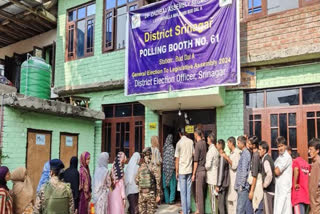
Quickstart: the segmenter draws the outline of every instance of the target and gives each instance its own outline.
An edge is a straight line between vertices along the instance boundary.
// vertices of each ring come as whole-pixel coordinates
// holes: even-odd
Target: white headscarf
[[[139,167],[140,155],[138,152],[135,152],[130,159],[130,160],[127,166],[126,165],[124,180],[125,178],[126,194],[128,196],[130,194],[138,193],[139,192],[138,187],[135,180],[138,172]]]
[[[93,202],[95,203],[99,198],[103,191],[100,190],[105,187],[106,177],[107,175],[108,177],[108,170],[109,154],[105,152],[102,152],[99,156],[96,169],[95,170],[93,184]]]
[[[152,152],[151,163],[155,165],[159,165],[157,166],[161,165],[162,161],[161,155],[159,149],[155,147],[151,147]]]

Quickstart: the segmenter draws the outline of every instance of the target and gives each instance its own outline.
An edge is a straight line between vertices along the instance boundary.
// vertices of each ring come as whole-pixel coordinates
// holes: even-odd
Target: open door
[[[46,162],[50,160],[51,154],[51,145],[52,133],[48,131],[34,130],[28,130],[27,143],[27,170],[31,180],[32,180],[34,192],[35,192],[39,182],[42,173],[43,167]]]
[[[60,160],[64,163],[65,167],[65,168],[69,168],[70,162],[71,157],[76,156],[77,156],[78,152],[78,134],[62,133],[60,135]]]

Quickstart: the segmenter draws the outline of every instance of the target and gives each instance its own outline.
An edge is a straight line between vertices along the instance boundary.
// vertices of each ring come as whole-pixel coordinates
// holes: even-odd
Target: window
[[[303,99],[303,104],[319,104],[320,102],[320,86],[316,87],[310,87],[304,88],[302,89]]]
[[[262,0],[248,0],[248,13],[249,15],[254,14],[261,13],[262,11]]]
[[[105,0],[104,24],[103,43],[103,51],[107,51],[117,49],[121,49],[125,48],[126,40],[127,12],[137,9],[139,7],[141,0]]]
[[[291,89],[287,90],[271,91],[267,92],[267,105],[268,107],[273,106],[284,106],[299,105],[299,89]]]
[[[66,53],[66,60],[72,60],[81,58],[93,55],[94,49],[94,29],[95,17],[96,5],[91,3],[68,11],[67,27],[66,38],[67,42]]]
[[[261,114],[257,114],[253,115],[249,115],[249,136],[256,136],[259,140],[263,139],[261,137]]]
[[[105,114],[106,118],[103,123],[102,151],[107,151],[110,155],[111,161],[115,158],[116,154],[120,151],[124,152],[128,158],[135,152],[141,152],[143,148],[144,142],[144,122],[145,108],[142,104],[138,103],[124,103],[126,104],[109,105],[103,106],[103,110]]]

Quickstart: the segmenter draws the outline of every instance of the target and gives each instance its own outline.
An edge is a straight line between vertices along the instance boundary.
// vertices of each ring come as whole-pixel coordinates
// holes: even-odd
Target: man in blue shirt
[[[249,204],[249,197],[248,199],[249,194],[250,186],[248,182],[247,181],[249,173],[251,160],[251,154],[249,150],[247,149],[246,144],[246,138],[243,136],[239,136],[237,139],[237,144],[239,149],[242,151],[237,170],[235,185],[235,187],[234,187],[238,194],[237,209],[237,214],[245,214],[246,212],[246,208],[248,202]]]

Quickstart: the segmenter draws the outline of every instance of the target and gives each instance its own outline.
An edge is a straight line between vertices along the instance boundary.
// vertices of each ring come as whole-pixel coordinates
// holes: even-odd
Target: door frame
[[[79,146],[79,135],[81,134],[77,133],[61,132],[60,131],[59,144],[59,157],[61,160],[61,139],[62,135],[68,136],[77,137],[77,150],[76,155],[78,158]]]

